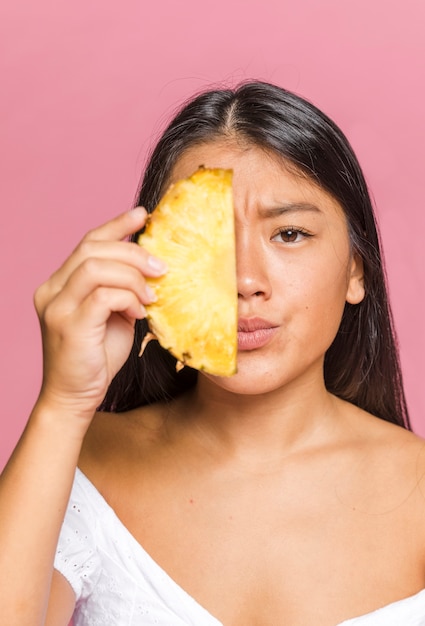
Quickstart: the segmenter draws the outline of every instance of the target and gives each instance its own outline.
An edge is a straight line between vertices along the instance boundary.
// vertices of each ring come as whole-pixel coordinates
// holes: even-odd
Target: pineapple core
[[[157,300],[146,307],[150,330],[161,345],[177,358],[178,366],[185,365],[218,376],[232,376],[236,371],[237,345],[237,295],[235,241],[232,184],[232,170],[209,169],[201,167],[191,176],[170,186],[151,215],[144,231],[137,241],[149,252],[165,261],[169,271],[162,277],[145,279],[157,296]]]

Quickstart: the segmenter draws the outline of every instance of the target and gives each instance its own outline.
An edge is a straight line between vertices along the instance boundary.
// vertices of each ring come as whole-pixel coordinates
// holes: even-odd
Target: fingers
[[[146,211],[141,206],[131,211],[124,213],[95,229],[88,232],[59,272],[61,274],[73,271],[83,260],[91,257],[102,258],[113,258],[132,265],[148,276],[161,275],[166,269],[164,263],[148,254],[140,245],[126,241],[127,237],[137,231],[145,224],[147,217]]]
[[[146,312],[138,297],[134,293],[124,289],[99,287],[88,295],[78,308],[73,315],[74,322],[82,329],[86,326],[90,333],[95,333],[97,328],[103,334],[103,325],[107,322],[111,322],[113,315],[119,313],[123,317],[133,326],[135,320],[145,318]]]
[[[68,315],[78,308],[83,301],[96,291],[101,291],[105,310],[114,311],[113,305],[108,300],[108,290],[130,291],[133,299],[137,299],[137,307],[132,307],[137,313],[136,317],[140,317],[140,312],[142,305],[148,304],[154,301],[155,296],[146,283],[142,274],[137,268],[126,263],[114,260],[90,257],[78,266],[76,270],[72,273],[64,287],[55,298],[55,310],[60,309],[62,315]]]
[[[106,260],[113,260],[133,267],[143,275],[153,277],[162,275],[167,270],[166,266],[161,260],[151,256],[146,250],[137,244],[123,241],[107,241],[83,240],[65,263],[52,277],[60,289],[67,281],[72,272],[91,259]]]
[[[120,215],[100,226],[88,232],[84,239],[87,240],[108,241],[121,240],[131,235],[142,228],[146,222],[148,215],[146,211],[143,207],[137,207]]]
[[[89,232],[62,266],[36,292],[34,299],[38,315],[42,316],[46,307],[68,284],[76,289],[77,281],[81,281],[80,289],[86,290],[79,295],[78,290],[73,294],[76,299],[81,301],[94,288],[102,286],[129,288],[129,276],[142,304],[147,304],[149,300],[148,292],[144,283],[143,276],[155,277],[164,274],[167,268],[161,260],[154,257],[139,245],[124,240],[126,237],[142,227],[146,220],[147,214],[143,208],[139,207],[115,218],[103,225]],[[125,268],[132,268],[134,272],[126,274]],[[118,265],[110,265],[113,261]]]
[[[70,302],[60,296],[47,307],[44,319],[44,324],[62,340],[68,335],[76,345],[86,346],[92,343],[98,343],[104,341],[106,331],[105,324],[110,322],[117,313],[122,315],[132,326],[136,319],[142,319],[147,314],[138,297],[132,292],[124,289],[114,288],[98,287],[87,295],[77,306],[69,306]]]
[[[139,245],[128,241],[128,236],[142,228],[146,220],[147,215],[144,209],[139,208],[124,214],[89,232],[62,266],[37,291],[34,298],[42,329],[44,362],[43,381],[44,393],[48,389],[51,398],[60,399],[68,406],[74,406],[77,412],[91,417],[106,391],[108,385],[127,358],[134,340],[134,325],[136,320],[146,316],[145,306],[156,299],[146,283],[146,277],[160,276],[167,270],[159,259],[155,259]]]

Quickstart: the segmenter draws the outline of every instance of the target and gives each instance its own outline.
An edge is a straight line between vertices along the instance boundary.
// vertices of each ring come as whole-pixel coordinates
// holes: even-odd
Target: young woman
[[[188,103],[170,124],[150,157],[136,208],[88,233],[62,267],[37,291],[35,299],[44,341],[44,376],[41,392],[22,438],[0,481],[0,616],[7,626],[65,626],[74,613],[75,625],[312,626],[425,626],[425,504],[423,494],[424,442],[410,432],[373,211],[361,170],[342,132],[310,103],[271,84],[247,83],[236,89],[205,92]],[[127,238],[144,226],[146,211],[151,211],[170,182],[191,174],[200,165],[234,169],[239,313],[238,373],[225,379],[186,369],[176,374],[174,359],[152,341],[141,360],[137,355],[146,328],[144,306],[152,299],[144,277],[162,275],[168,269]]]

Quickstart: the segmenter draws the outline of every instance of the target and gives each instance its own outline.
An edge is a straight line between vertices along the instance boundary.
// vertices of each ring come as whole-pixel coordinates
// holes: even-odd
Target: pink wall
[[[1,229],[1,366],[0,468],[5,461],[23,427],[40,384],[40,345],[37,320],[31,304],[34,288],[55,268],[87,229],[131,205],[148,145],[179,100],[213,82],[233,83],[252,76],[276,82],[311,98],[342,126],[358,152],[378,206],[388,264],[388,273],[401,348],[409,402],[416,429],[425,435],[425,394],[422,387],[425,368],[425,311],[423,261],[423,198],[425,127],[423,112],[425,49],[423,33],[425,6],[423,0],[254,0],[200,3],[196,0],[151,2],[140,0],[76,0],[67,3],[50,0],[3,0],[0,7],[0,107],[2,224]]]

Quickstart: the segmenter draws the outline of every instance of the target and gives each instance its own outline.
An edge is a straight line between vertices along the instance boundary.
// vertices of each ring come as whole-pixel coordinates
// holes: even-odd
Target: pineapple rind
[[[147,307],[149,325],[161,345],[168,350],[180,361],[196,369],[220,376],[230,376],[236,372],[237,342],[237,292],[232,180],[232,170],[201,168],[189,178],[171,185],[156,208],[139,242],[152,254],[164,260],[169,268],[167,274],[159,278],[146,278],[149,284],[156,294],[158,300]]]

